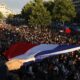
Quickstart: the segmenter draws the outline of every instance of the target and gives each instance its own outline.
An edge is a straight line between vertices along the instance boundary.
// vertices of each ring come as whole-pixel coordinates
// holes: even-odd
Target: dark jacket
[[[6,80],[8,73],[8,69],[6,65],[4,64],[6,63],[0,63],[0,80]]]

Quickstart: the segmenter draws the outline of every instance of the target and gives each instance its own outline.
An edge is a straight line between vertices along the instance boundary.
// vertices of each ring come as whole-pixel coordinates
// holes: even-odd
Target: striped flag
[[[64,45],[56,44],[37,44],[39,45],[35,44],[22,42],[18,43],[17,43],[11,46],[8,50],[4,52],[4,55],[9,59],[21,59],[25,62],[28,62],[34,60],[34,61],[39,60],[43,60],[45,58],[56,55],[61,54],[65,54],[66,53],[75,51],[80,49],[80,46],[78,45],[72,45],[62,44]]]

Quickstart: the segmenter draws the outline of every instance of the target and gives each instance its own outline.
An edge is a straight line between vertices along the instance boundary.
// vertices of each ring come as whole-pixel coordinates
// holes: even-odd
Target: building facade
[[[1,11],[4,17],[8,17],[9,14],[14,14],[13,11],[8,8],[7,8],[5,4],[0,4],[0,13]]]

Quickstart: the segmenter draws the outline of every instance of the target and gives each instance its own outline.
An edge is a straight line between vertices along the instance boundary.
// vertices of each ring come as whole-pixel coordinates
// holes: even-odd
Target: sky
[[[12,12],[19,13],[20,13],[24,5],[30,1],[31,0],[0,0],[0,4],[4,4],[10,9],[14,11]]]

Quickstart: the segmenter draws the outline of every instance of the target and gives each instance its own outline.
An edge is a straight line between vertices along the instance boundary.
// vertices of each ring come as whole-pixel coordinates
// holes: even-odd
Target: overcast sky
[[[6,4],[7,7],[11,9],[16,13],[20,13],[21,10],[26,3],[30,1],[31,0],[0,0],[0,4]]]

